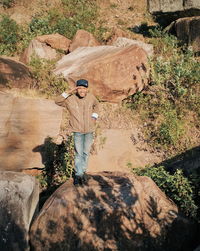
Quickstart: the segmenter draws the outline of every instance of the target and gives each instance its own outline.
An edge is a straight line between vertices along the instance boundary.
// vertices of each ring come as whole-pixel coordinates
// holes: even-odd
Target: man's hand
[[[68,91],[66,92],[71,95],[72,94],[80,87],[76,87]]]

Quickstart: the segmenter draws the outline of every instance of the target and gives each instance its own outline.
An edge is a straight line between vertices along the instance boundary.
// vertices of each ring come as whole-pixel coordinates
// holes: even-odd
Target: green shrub
[[[140,115],[141,122],[148,126],[142,128],[148,140],[153,147],[158,147],[166,151],[168,155],[170,155],[176,152],[180,152],[192,146],[192,139],[190,136],[190,127],[185,125],[192,119],[187,117],[192,111],[194,122],[192,126],[198,126],[200,119],[200,65],[198,59],[194,57],[193,51],[188,50],[184,47],[179,47],[177,39],[173,36],[167,34],[159,29],[155,29],[152,33],[153,38],[149,41],[154,44],[155,52],[155,57],[148,59],[151,67],[150,80],[150,84],[146,92],[138,93],[127,99],[127,106],[132,109],[137,111]]]
[[[72,136],[68,136],[67,140],[64,140],[61,145],[58,145],[54,143],[52,138],[48,137],[45,141],[44,146],[42,150],[43,154],[43,163],[45,167],[41,174],[37,177],[39,180],[40,184],[43,189],[50,189],[51,187],[60,185],[72,176],[73,169],[74,153],[73,137]]]
[[[15,51],[17,46],[17,42],[18,42],[20,38],[19,35],[19,27],[15,21],[9,18],[9,16],[5,15],[1,15],[0,18],[0,55],[13,55],[13,54]]]
[[[133,169],[133,172],[138,175],[143,176],[147,176],[151,178],[157,184],[159,188],[165,192],[167,196],[175,202],[183,213],[187,216],[194,218],[196,218],[197,214],[197,210],[198,208],[194,200],[194,188],[191,181],[190,181],[184,176],[182,171],[178,169],[176,171],[173,175],[166,171],[163,166],[158,166],[160,167],[153,167],[139,168]]]
[[[175,146],[178,142],[180,138],[183,134],[184,132],[184,128],[182,122],[180,118],[178,118],[176,110],[172,110],[172,109],[168,111],[167,111],[163,114],[164,116],[164,121],[160,124],[158,129],[157,132],[157,142],[164,145],[170,145],[170,144]]]
[[[33,56],[30,63],[30,66],[33,77],[35,79],[33,87],[37,89],[42,93],[47,95],[49,97],[57,95],[63,92],[68,88],[68,84],[65,79],[61,76],[57,76],[52,73],[52,72],[55,67],[55,62],[57,61],[41,59]]]
[[[90,32],[95,32],[95,24],[97,16],[97,7],[95,1],[80,0],[75,2],[71,0],[62,0],[62,8],[59,10],[54,10],[56,9],[49,10],[47,14],[36,15],[32,20],[29,26],[31,32],[37,35],[49,34],[58,32],[58,33],[63,35],[71,39],[72,39],[78,29],[84,29]]]
[[[19,54],[27,47],[31,39],[39,35],[43,35],[47,34],[58,33],[65,36],[70,39],[73,38],[77,30],[82,29],[86,30],[94,34],[98,39],[103,41],[104,35],[108,30],[100,24],[97,25],[98,14],[98,10],[97,5],[95,0],[62,0],[60,7],[56,9],[54,8],[49,10],[45,12],[37,13],[32,19],[28,27],[17,25],[14,20],[12,20],[7,16],[2,16],[0,23],[0,54],[10,55]]]
[[[54,31],[56,32],[53,28],[49,23],[50,22],[50,18],[47,14],[47,16],[40,15],[42,16],[39,15],[35,15],[37,16],[33,17],[29,25],[30,31],[36,35],[34,36],[39,35],[50,34],[54,32]]]

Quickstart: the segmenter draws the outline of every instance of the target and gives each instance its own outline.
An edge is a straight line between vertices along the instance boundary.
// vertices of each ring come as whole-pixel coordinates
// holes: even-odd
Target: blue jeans
[[[93,143],[93,133],[85,133],[74,132],[74,136],[75,154],[75,175],[80,176],[81,176],[85,173],[87,168],[89,155],[92,143]]]

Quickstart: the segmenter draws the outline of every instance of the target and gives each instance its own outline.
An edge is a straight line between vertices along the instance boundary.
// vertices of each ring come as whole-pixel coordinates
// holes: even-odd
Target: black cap
[[[84,79],[81,79],[76,82],[76,86],[83,86],[87,88],[88,88],[88,81]]]

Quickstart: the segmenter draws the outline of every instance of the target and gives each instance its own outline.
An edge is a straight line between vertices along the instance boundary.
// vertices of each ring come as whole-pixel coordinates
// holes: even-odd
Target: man
[[[96,98],[92,94],[88,92],[88,81],[84,79],[81,79],[76,82],[76,87],[67,93],[66,92],[62,93],[60,97],[56,99],[55,104],[63,106],[68,109],[70,115],[70,119],[69,123],[74,136],[75,154],[75,170],[74,185],[77,186],[86,183],[88,178],[86,174],[87,167],[88,163],[88,159],[92,143],[93,143],[93,133],[95,128],[95,124],[98,117],[98,102]]]

